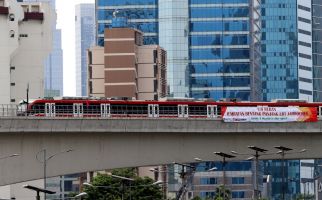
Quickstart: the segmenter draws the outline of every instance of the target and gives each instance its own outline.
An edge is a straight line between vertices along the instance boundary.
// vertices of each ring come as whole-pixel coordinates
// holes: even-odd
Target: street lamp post
[[[248,160],[253,160],[255,157],[255,177],[254,182],[255,180],[254,187],[254,198],[257,200],[259,199],[261,195],[260,196],[259,183],[258,179],[259,165],[259,157],[263,154],[265,154],[268,150],[254,146],[248,146],[248,148],[256,152],[254,153],[256,154],[251,154],[239,153],[235,151],[231,151],[231,153],[239,155],[249,155],[253,156],[247,159]]]
[[[225,182],[226,184],[225,179],[226,179],[225,174],[227,161],[225,160],[228,158],[232,158],[236,157],[236,156],[228,154],[221,152],[215,152],[213,153],[221,157],[222,157],[223,161],[222,159],[223,173],[223,191],[224,189],[223,194],[223,200],[225,200],[226,193]]]
[[[46,174],[47,166],[47,162],[54,157],[60,154],[68,153],[69,152],[74,151],[71,149],[64,151],[59,152],[47,157],[47,150],[45,149],[42,150],[36,153],[36,159],[41,163],[43,163],[43,170],[44,186],[45,191],[46,189],[46,178],[47,178]],[[43,154],[42,161],[39,157],[39,156],[42,152]],[[46,193],[44,193],[44,199],[46,200]]]
[[[173,162],[173,164],[181,166],[181,172],[179,174],[182,181],[182,186],[180,190],[177,195],[177,199],[181,198],[179,197],[186,191],[184,191],[187,186],[187,181],[188,175],[187,177],[188,173],[187,168],[188,168],[192,170],[192,173],[190,174],[193,174],[195,170],[195,166],[190,165],[186,164],[179,163],[175,162]]]
[[[288,152],[293,150],[294,149],[282,146],[275,146],[274,148],[278,149],[279,151],[278,150],[277,154],[280,154],[282,158],[282,200],[285,200],[285,155],[287,154],[302,153],[306,151],[306,149],[303,149],[297,152],[292,152],[288,153]]]

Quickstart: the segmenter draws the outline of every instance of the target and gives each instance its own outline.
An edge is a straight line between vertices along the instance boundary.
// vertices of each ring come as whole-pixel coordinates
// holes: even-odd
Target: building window
[[[92,94],[93,92],[93,88],[92,81],[89,81],[89,93]]]
[[[93,76],[92,75],[92,67],[90,65],[89,70],[89,77],[91,80]]]
[[[14,99],[9,100],[13,103],[17,101]]]
[[[154,63],[157,63],[157,50],[155,50],[153,51],[154,59]]]
[[[245,192],[243,191],[233,191],[232,194],[232,198],[245,198]]]
[[[12,83],[9,85],[14,86],[15,86],[15,83]]]
[[[232,180],[232,184],[244,184],[245,182],[244,177],[233,177]]]
[[[88,60],[89,64],[93,64],[92,57],[92,52],[90,50],[88,53]]]
[[[215,196],[215,192],[211,192],[201,191],[199,194],[199,195],[202,199],[209,198],[213,198]]]
[[[19,37],[28,37],[28,34],[20,34]]]
[[[203,185],[212,185],[217,184],[217,179],[213,177],[208,177],[204,178],[200,178],[200,184]]]

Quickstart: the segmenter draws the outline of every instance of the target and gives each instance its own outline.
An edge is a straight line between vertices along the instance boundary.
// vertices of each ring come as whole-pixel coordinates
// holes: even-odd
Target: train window
[[[68,105],[56,104],[55,107],[56,111],[56,115],[60,114],[58,115],[62,116],[67,115],[72,113],[73,109],[73,106],[72,105]]]
[[[33,104],[30,111],[28,111],[28,114],[34,115],[39,114],[44,114],[45,105],[43,104],[35,104],[34,106]]]
[[[322,106],[319,106],[318,113],[319,118],[322,118]]]
[[[159,105],[159,116],[167,117],[168,116],[178,116],[178,109],[177,105]]]
[[[127,112],[127,105],[118,104],[115,104],[111,105],[111,114],[119,115],[126,114]]]
[[[192,116],[206,116],[207,114],[207,107],[205,106],[196,106],[192,105],[194,106],[189,106],[189,115]]]
[[[83,105],[83,108],[84,114],[92,116],[99,116],[101,114],[100,109],[101,109],[100,105],[96,104],[91,104],[93,105]]]

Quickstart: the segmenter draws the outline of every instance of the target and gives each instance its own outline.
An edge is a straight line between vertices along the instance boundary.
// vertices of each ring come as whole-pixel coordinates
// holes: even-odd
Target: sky
[[[95,3],[95,0],[56,0],[57,22],[57,28],[62,29],[62,43],[64,62],[64,96],[76,96],[76,87],[75,78],[76,74],[75,63],[75,5],[82,3]]]

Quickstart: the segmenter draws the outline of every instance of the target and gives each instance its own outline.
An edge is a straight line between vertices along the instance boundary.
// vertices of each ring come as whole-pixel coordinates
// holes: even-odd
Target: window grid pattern
[[[250,47],[251,43],[250,28],[250,9],[248,0],[189,0],[189,18],[190,16],[189,29],[190,33],[189,40],[189,56],[190,60],[189,69],[190,79],[189,77],[190,96],[196,98],[213,98],[216,100],[223,98],[238,98],[244,100],[250,100],[251,96],[250,85]],[[226,62],[229,58],[230,62]],[[239,88],[237,91],[235,87]]]
[[[286,0],[282,2],[278,0],[265,0],[262,4],[262,77],[263,99],[265,101],[270,101],[273,99],[297,99],[299,95],[298,92],[299,88],[298,83],[298,51],[297,42],[298,38],[297,31],[297,4],[295,0]]]

